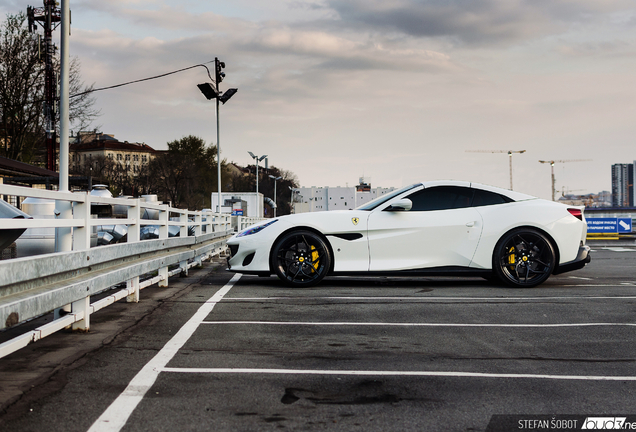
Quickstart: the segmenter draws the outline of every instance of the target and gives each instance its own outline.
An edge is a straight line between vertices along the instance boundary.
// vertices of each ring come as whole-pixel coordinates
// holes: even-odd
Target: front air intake
[[[252,261],[255,255],[255,253],[251,253],[244,258],[243,263],[242,262],[243,267],[248,266]]]

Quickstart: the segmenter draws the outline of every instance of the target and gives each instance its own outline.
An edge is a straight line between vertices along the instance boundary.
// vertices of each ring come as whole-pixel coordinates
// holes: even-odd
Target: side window
[[[493,192],[477,189],[474,189],[474,195],[473,206],[475,207],[502,204],[514,201],[510,198]]]
[[[428,211],[454,209],[470,207],[473,195],[473,190],[469,188],[450,186],[440,186],[423,189],[406,197],[411,200],[413,205],[410,211]]]

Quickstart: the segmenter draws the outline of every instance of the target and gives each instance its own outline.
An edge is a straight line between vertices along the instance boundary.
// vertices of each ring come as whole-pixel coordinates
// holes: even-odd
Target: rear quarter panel
[[[481,238],[470,267],[487,269],[492,268],[492,257],[495,246],[504,234],[513,229],[521,227],[530,227],[538,229],[544,232],[553,239],[559,255],[559,264],[572,261],[576,258],[579,248],[580,242],[585,240],[585,221],[580,221],[569,213],[565,205],[541,199],[533,199],[524,201],[492,206],[476,207],[482,215],[484,225]]]

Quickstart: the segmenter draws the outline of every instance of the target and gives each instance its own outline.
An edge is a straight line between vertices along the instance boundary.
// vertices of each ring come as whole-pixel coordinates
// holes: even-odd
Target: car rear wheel
[[[552,273],[556,264],[556,256],[553,245],[547,237],[539,231],[528,228],[524,228],[511,231],[501,238],[495,248],[493,256],[493,271],[502,282],[512,287],[534,287],[546,281]]]
[[[291,286],[298,287],[306,287],[316,285],[325,277],[331,266],[331,256],[330,251],[324,239],[314,232],[303,230],[289,232],[278,240],[272,249],[271,262],[272,269],[282,281]]]

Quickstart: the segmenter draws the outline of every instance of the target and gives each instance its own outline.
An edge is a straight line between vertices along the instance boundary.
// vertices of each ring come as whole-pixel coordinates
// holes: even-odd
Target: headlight
[[[261,231],[265,228],[269,226],[277,221],[277,219],[274,220],[269,222],[265,224],[254,227],[251,227],[241,232],[237,235],[237,237],[241,237],[249,235],[255,234]]]

